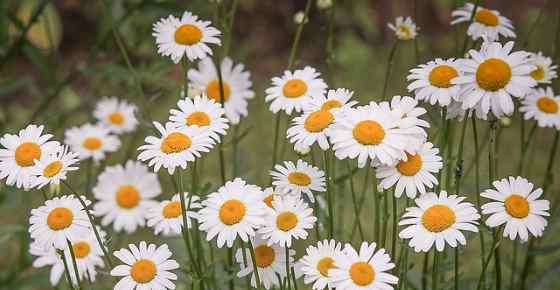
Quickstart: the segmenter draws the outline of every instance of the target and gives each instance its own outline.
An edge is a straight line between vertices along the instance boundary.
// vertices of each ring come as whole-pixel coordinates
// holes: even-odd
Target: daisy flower
[[[212,55],[212,51],[208,44],[222,45],[219,37],[221,32],[214,27],[210,26],[211,22],[207,21],[199,20],[197,16],[186,10],[180,19],[171,15],[166,18],[163,18],[153,25],[153,31],[152,35],[156,38],[156,43],[158,47],[158,53],[164,56],[169,56],[174,63],[178,63],[185,55],[189,61],[193,61],[204,58],[208,55]]]
[[[159,246],[141,241],[138,247],[133,244],[129,244],[129,249],[124,248],[112,253],[125,265],[119,265],[112,269],[110,273],[111,276],[122,277],[114,287],[115,290],[146,289],[160,290],[171,289],[175,289],[175,284],[171,281],[179,278],[171,270],[179,269],[179,265],[175,260],[171,259],[172,253],[166,244]]]
[[[426,142],[428,135],[424,128],[429,128],[430,124],[426,121],[419,118],[427,112],[423,107],[418,106],[418,101],[408,96],[397,96],[392,97],[390,104],[390,112],[399,119],[397,126],[405,131],[408,140],[405,149],[408,153],[413,154]],[[380,106],[386,106],[387,102],[382,102]]]
[[[146,144],[139,147],[138,150],[142,152],[138,155],[138,159],[142,161],[149,161],[148,165],[154,167],[154,171],[158,172],[161,167],[166,168],[171,176],[175,171],[176,167],[180,167],[186,170],[187,163],[192,161],[201,156],[201,152],[208,152],[214,146],[214,141],[209,137],[207,132],[201,128],[193,126],[179,128],[168,122],[164,126],[157,122],[152,123],[158,131],[161,137],[150,136],[145,138]]]
[[[354,92],[344,88],[338,88],[336,89],[329,89],[325,97],[325,94],[318,95],[313,97],[309,103],[305,106],[303,108],[304,111],[309,111],[328,110],[334,112],[341,109],[348,108],[352,107],[358,103],[357,101],[351,101]]]
[[[272,185],[276,187],[281,194],[289,194],[297,196],[295,197],[300,197],[304,192],[312,203],[315,199],[312,191],[323,192],[326,190],[325,183],[325,173],[317,167],[310,165],[303,160],[299,159],[296,164],[290,161],[285,161],[283,166],[278,164],[269,172],[273,180]]]
[[[438,104],[443,107],[449,105],[454,98],[457,101],[460,87],[456,84],[452,84],[452,80],[461,75],[460,61],[453,58],[446,59],[437,58],[425,64],[421,64],[416,68],[410,70],[410,74],[407,76],[407,80],[412,82],[407,86],[408,92],[414,92],[416,100],[428,102],[432,105]]]
[[[548,221],[544,217],[549,216],[550,204],[549,200],[538,199],[544,193],[540,187],[534,190],[534,185],[526,179],[521,177],[508,177],[510,178],[492,182],[495,189],[488,189],[481,193],[481,196],[495,201],[487,203],[482,206],[482,213],[489,216],[485,222],[487,226],[494,228],[505,224],[503,235],[514,241],[518,235],[521,241],[527,241],[529,237],[529,233],[535,237],[541,237]]]
[[[194,97],[194,99],[188,98],[179,101],[177,105],[178,105],[179,110],[174,109],[170,110],[170,121],[174,123],[176,127],[193,126],[197,126],[207,130],[209,136],[217,142],[220,142],[220,135],[225,135],[228,128],[228,119],[222,117],[225,112],[219,103],[216,103],[214,99],[209,99],[204,95]]]
[[[342,244],[334,240],[324,240],[318,242],[316,247],[312,245],[306,248],[306,254],[300,259],[298,263],[300,271],[304,274],[304,283],[309,284],[313,283],[312,288],[314,290],[330,289],[329,284],[330,279],[329,272],[330,270],[335,268],[335,260],[340,259],[342,254]]]
[[[292,71],[285,71],[282,77],[272,77],[272,87],[266,88],[266,102],[271,102],[270,109],[274,114],[281,110],[285,111],[289,116],[294,111],[301,112],[306,104],[309,104],[313,98],[318,98],[326,92],[327,86],[325,82],[320,77],[320,73],[311,67],[307,66],[304,69]]]
[[[130,160],[124,165],[107,166],[103,172],[98,176],[97,184],[93,187],[92,191],[95,197],[99,201],[94,204],[94,214],[98,216],[102,216],[101,225],[106,226],[112,223],[115,231],[119,232],[124,230],[129,234],[135,232],[138,226],[144,226],[146,221],[146,213],[149,208],[157,204],[157,202],[151,199],[161,194],[161,189],[157,175],[149,171],[148,167],[139,162]]]
[[[183,225],[182,210],[181,202],[179,192],[173,196],[171,200],[165,200],[156,205],[152,206],[147,213],[147,226],[152,227],[155,235],[159,235],[161,232],[165,236],[171,236],[169,235],[177,236],[181,234]],[[186,205],[188,209],[186,212],[187,228],[191,228],[192,226],[191,219],[197,219],[198,215],[194,210],[201,208],[198,196],[192,196],[188,192],[183,193]]]
[[[395,36],[400,40],[411,40],[416,38],[418,29],[416,25],[413,21],[411,17],[405,17],[400,16],[395,19],[395,24],[391,23],[387,25],[391,30],[395,32]]]
[[[512,22],[507,18],[503,16],[497,11],[478,6],[474,16],[473,22],[470,25],[467,30],[467,35],[471,36],[473,40],[477,40],[479,38],[485,38],[489,41],[495,41],[499,40],[500,35],[507,38],[515,38],[516,36],[513,30]],[[458,9],[452,12],[452,17],[454,18],[451,23],[452,25],[464,22],[469,22],[473,13],[474,7],[473,3],[466,3],[465,6]]]
[[[10,186],[14,185],[18,188],[28,188],[34,183],[36,178],[32,173],[35,164],[35,160],[39,160],[43,157],[53,154],[59,150],[60,144],[56,141],[49,141],[53,136],[49,134],[43,134],[44,126],[38,126],[31,124],[24,129],[20,130],[18,134],[6,134],[0,138],[0,144],[4,147],[0,149],[0,180],[6,178],[6,184]]]
[[[70,146],[71,151],[78,153],[81,160],[91,158],[96,161],[104,159],[106,154],[112,152],[116,152],[121,145],[121,143],[117,136],[111,134],[110,129],[106,128],[104,125],[100,124],[93,125],[88,123],[81,126],[70,128],[65,133],[65,143]]]
[[[317,143],[322,150],[327,150],[330,146],[327,137],[326,132],[329,127],[334,121],[335,118],[332,112],[328,110],[319,110],[302,113],[304,114],[295,118],[292,120],[292,126],[287,129],[287,137],[291,143],[294,143],[296,148],[304,148],[309,147],[316,143]]]
[[[415,155],[407,154],[407,159],[399,161],[395,166],[380,165],[376,170],[376,177],[380,180],[380,184],[384,189],[388,189],[397,184],[394,193],[396,197],[401,197],[405,189],[407,197],[415,198],[417,194],[426,194],[426,188],[433,188],[433,186],[438,184],[438,180],[434,175],[440,171],[443,166],[442,159],[438,154],[439,150],[433,147],[433,143],[425,142]]]
[[[81,204],[74,196],[66,195],[67,196],[55,197],[50,200],[45,201],[44,205],[31,210],[31,216],[29,220],[30,226],[29,230],[31,238],[35,240],[40,245],[44,247],[53,246],[58,249],[64,249],[67,245],[67,240],[73,241],[89,236],[91,229],[89,220],[86,213]],[[89,205],[90,201],[84,198],[86,205]]]
[[[230,249],[238,236],[247,243],[248,238],[255,236],[255,232],[263,223],[263,217],[265,206],[261,199],[261,190],[258,186],[246,184],[244,180],[237,178],[232,181],[229,181],[216,192],[210,194],[207,199],[202,202],[203,208],[198,212],[200,225],[199,230],[207,232],[207,240],[209,241],[217,236],[217,245],[220,249],[225,243]]]
[[[257,235],[253,238],[251,240],[255,255],[255,262],[261,283],[263,284],[265,289],[270,289],[279,286],[278,275],[282,279],[286,277],[286,258],[285,249],[278,245],[268,245],[267,240],[262,238]],[[246,252],[246,257],[244,257],[243,249],[237,249],[235,257],[241,268],[237,275],[240,278],[244,277],[251,274],[251,286],[257,288],[261,285],[256,285],[256,279],[253,270],[253,264],[248,249]],[[292,264],[294,260],[295,250],[289,250],[288,255],[289,260],[288,263]],[[245,259],[247,263],[245,265]]]
[[[235,65],[230,57],[224,57],[220,66],[222,75],[223,99],[224,108],[226,116],[233,125],[238,124],[242,116],[248,116],[248,99],[252,99],[255,94],[252,89],[252,85],[250,72],[245,70],[245,66],[242,64]],[[217,104],[222,104],[222,95],[217,70],[211,58],[205,58],[198,63],[198,70],[194,69],[190,69],[187,76],[190,83],[197,89],[205,93],[209,99],[213,99]]]
[[[376,251],[376,243],[362,242],[358,253],[350,244],[346,244],[342,255],[338,255],[335,260],[334,267],[327,272],[330,277],[330,286],[338,290],[366,290],[393,289],[392,284],[397,284],[398,280],[396,276],[386,273],[395,267],[386,251],[382,248]]]
[[[93,113],[94,117],[102,124],[106,126],[112,133],[118,134],[130,132],[134,131],[138,124],[138,121],[135,116],[135,112],[137,111],[137,106],[131,104],[124,100],[120,100],[116,97],[103,97],[96,105],[96,107]]]
[[[511,97],[523,98],[537,83],[529,74],[535,67],[528,62],[529,53],[523,51],[511,52],[515,42],[509,42],[502,46],[499,42],[484,42],[480,51],[470,50],[469,53],[472,59],[463,59],[462,64],[464,75],[456,78],[451,82],[461,85],[460,94],[463,104],[463,109],[473,108],[480,104],[484,115],[491,111],[497,117],[513,114],[514,108],[514,104]]]
[[[458,244],[466,245],[466,239],[462,231],[478,232],[478,221],[480,217],[474,205],[468,202],[463,202],[465,198],[454,195],[448,196],[446,191],[442,191],[439,195],[432,193],[426,193],[414,200],[417,206],[408,207],[403,215],[399,225],[407,227],[398,234],[401,239],[410,239],[409,244],[416,252],[428,252],[435,244],[435,248],[440,252],[444,250],[446,243],[455,248]]]
[[[279,197],[281,195],[272,187],[268,187],[263,190],[261,195],[261,199],[265,204],[267,206],[270,208],[273,208],[273,206],[272,202],[274,199]]]
[[[259,229],[259,233],[263,238],[268,239],[269,246],[274,243],[291,247],[292,243],[292,239],[306,239],[308,235],[307,230],[312,229],[317,219],[313,214],[313,209],[308,207],[307,203],[298,197],[289,196],[275,198],[272,202],[272,208],[266,208],[263,226]]]
[[[557,66],[552,64],[552,58],[544,56],[541,52],[536,53],[532,53],[529,62],[537,67],[529,74],[533,79],[539,83],[550,84],[552,79],[557,78],[557,71],[556,73]]]
[[[551,87],[547,87],[546,89],[540,88],[535,89],[522,100],[522,105],[519,110],[524,113],[524,120],[535,119],[540,127],[555,127],[560,130],[560,97],[554,95],[554,93]]]
[[[48,184],[52,184],[56,185],[60,183],[60,181],[66,180],[66,172],[78,170],[78,166],[72,166],[79,162],[78,155],[79,154],[69,151],[67,146],[60,146],[58,151],[49,155],[44,155],[38,160],[36,160],[35,165],[32,170],[32,174],[37,176],[32,187],[41,188]]]

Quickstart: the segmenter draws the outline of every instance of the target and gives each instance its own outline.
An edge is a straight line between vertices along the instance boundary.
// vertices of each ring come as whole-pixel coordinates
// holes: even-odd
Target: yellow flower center
[[[54,176],[58,174],[61,170],[63,166],[63,163],[59,160],[55,160],[46,166],[43,170],[43,176],[49,178]]]
[[[288,174],[288,181],[292,184],[294,184],[300,186],[306,186],[310,184],[311,182],[311,178],[306,174],[302,172],[298,172],[296,171]]]
[[[340,101],[336,100],[332,99],[334,100],[329,100],[324,103],[321,107],[321,110],[330,110],[334,108],[338,108],[342,107],[342,103]]]
[[[263,199],[263,201],[269,208],[273,208],[272,202],[274,198],[274,194],[271,194],[267,196]]]
[[[123,125],[125,120],[124,116],[122,113],[118,112],[114,112],[110,114],[108,118],[110,123],[116,125]]]
[[[182,25],[176,29],[174,36],[175,40],[176,43],[184,45],[192,45],[198,43],[202,38],[202,32],[197,26],[190,24],[184,24]]]
[[[413,155],[406,153],[407,157],[407,161],[400,161],[397,166],[397,169],[402,175],[407,176],[413,176],[417,174],[420,170],[422,167],[423,161],[422,163],[422,158],[419,154]]]
[[[544,69],[540,66],[536,65],[537,68],[530,73],[530,75],[534,80],[539,81],[545,78],[545,73]]]
[[[397,34],[404,40],[409,40],[413,38],[411,29],[408,26],[402,25],[397,28]]]
[[[83,141],[83,145],[87,150],[94,151],[100,149],[102,146],[102,140],[96,137],[88,137]]]
[[[275,259],[275,253],[273,248],[269,246],[265,245],[259,245],[261,246],[257,246],[254,250],[255,254],[256,265],[260,268],[265,268],[271,266]]]
[[[448,206],[444,205],[433,205],[424,212],[421,219],[423,225],[428,231],[436,233],[441,232],[447,229],[452,226],[455,222],[456,218],[455,214]]]
[[[47,224],[49,228],[55,231],[61,230],[67,228],[72,224],[73,220],[73,216],[72,211],[63,207],[59,207],[54,209],[48,214],[47,219]]]
[[[160,146],[160,150],[164,153],[169,154],[181,152],[191,147],[192,143],[191,139],[186,135],[182,133],[178,132],[174,132],[165,137]]]
[[[164,207],[162,211],[162,214],[165,218],[170,219],[179,217],[182,214],[181,209],[181,203],[177,201],[172,201],[174,202],[170,202],[166,205]]]
[[[219,213],[219,217],[222,222],[227,225],[233,225],[238,223],[242,220],[246,213],[246,206],[241,201],[234,199],[224,202],[220,208]]]
[[[385,132],[382,126],[378,122],[371,120],[366,120],[358,123],[352,130],[353,136],[360,144],[365,145],[376,145],[380,144],[383,140],[385,136]]]
[[[335,268],[336,268],[334,265],[334,260],[330,257],[325,257],[318,261],[316,268],[323,277],[328,277],[328,270]]]
[[[22,167],[28,167],[34,165],[34,159],[40,159],[41,155],[41,149],[39,145],[35,143],[31,142],[21,143],[16,149],[15,152],[15,159],[17,164]]]
[[[308,88],[306,83],[303,81],[299,79],[292,79],[287,81],[284,85],[282,89],[284,96],[288,98],[298,98],[302,96],[306,93]]]
[[[551,98],[546,96],[543,96],[538,99],[537,103],[537,107],[538,107],[540,111],[545,112],[543,113],[553,114],[557,113],[559,109],[558,102],[555,100]]]
[[[511,78],[511,69],[509,65],[505,61],[498,59],[494,58],[490,58],[481,63],[478,68],[476,74],[476,79],[479,86],[483,89],[487,91],[497,91],[505,87],[509,82]]]
[[[487,26],[491,26],[494,27],[498,25],[499,20],[497,15],[496,15],[491,11],[487,9],[480,9],[475,13],[475,18],[476,22],[483,24]]]
[[[507,213],[513,217],[518,218],[524,218],[528,216],[530,210],[529,203],[526,198],[525,198],[520,195],[516,194],[511,194],[504,202]]]
[[[294,213],[286,211],[279,214],[276,219],[276,224],[279,229],[285,232],[286,232],[296,227],[296,226],[298,222],[298,218]]]
[[[321,132],[331,124],[334,120],[334,116],[327,110],[319,110],[321,111],[316,111],[309,114],[304,123],[304,126],[307,131],[314,133]]]
[[[220,84],[219,80],[213,80],[208,83],[208,84],[206,88],[206,94],[209,98],[214,100],[218,103],[221,103],[222,97],[220,88]],[[231,93],[231,89],[229,85],[229,84],[224,81],[222,81],[223,84],[224,102],[228,101]]]
[[[373,268],[369,263],[363,262],[357,262],[352,264],[349,270],[350,277],[353,282],[357,285],[362,286],[366,286],[370,284],[374,281],[375,277],[375,272]]]
[[[142,259],[135,262],[132,266],[130,272],[132,279],[138,283],[142,284],[147,283],[151,281],[155,278],[157,271],[155,263],[146,259]]]
[[[200,127],[208,126],[210,123],[210,119],[209,115],[204,112],[198,111],[199,112],[194,112],[186,118],[186,124],[189,126],[196,125]]]
[[[73,244],[72,247],[75,257],[78,258],[78,259],[87,257],[91,250],[90,245],[86,242],[81,241]]]
[[[136,207],[139,204],[140,200],[140,194],[134,186],[128,185],[124,185],[119,188],[116,193],[116,201],[118,205],[122,208],[129,209]]]
[[[443,88],[449,88],[451,85],[452,87],[451,80],[459,75],[456,69],[448,65],[441,65],[434,67],[431,71],[429,75],[429,80],[432,85],[436,87]]]

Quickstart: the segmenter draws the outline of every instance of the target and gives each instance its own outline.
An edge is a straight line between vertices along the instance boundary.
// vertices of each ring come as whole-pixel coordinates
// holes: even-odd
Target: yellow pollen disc
[[[316,268],[323,277],[328,277],[328,270],[335,268],[336,268],[334,265],[334,260],[330,257],[325,257],[318,261]]]
[[[28,167],[34,165],[34,159],[40,159],[41,155],[41,150],[39,145],[35,143],[31,142],[21,143],[16,149],[15,152],[15,159],[17,164],[22,167]]]
[[[342,103],[340,101],[336,100],[328,100],[321,106],[321,110],[330,110],[335,108],[339,108],[342,107]]]
[[[530,208],[527,199],[517,194],[511,194],[504,202],[505,208],[508,214],[516,218],[524,218],[528,216],[529,214]]]
[[[412,38],[412,33],[408,26],[402,25],[397,28],[397,33],[400,34],[403,39],[408,40]]]
[[[476,22],[483,24],[487,26],[491,26],[494,27],[498,25],[499,20],[497,15],[496,15],[491,11],[487,9],[480,9],[475,13],[475,18]]]
[[[234,199],[224,202],[220,208],[219,213],[219,217],[222,222],[227,225],[233,225],[238,223],[242,220],[245,215],[246,211],[246,207],[241,201]]]
[[[181,152],[191,147],[192,143],[191,139],[186,135],[182,133],[178,132],[174,132],[165,137],[160,146],[160,150],[164,153],[169,154]]]
[[[287,81],[284,85],[282,89],[283,93],[284,96],[288,98],[298,98],[302,96],[306,93],[308,88],[306,83],[303,81],[299,79],[292,79]]]
[[[209,98],[214,100],[218,103],[221,103],[222,97],[220,88],[220,84],[219,80],[211,80],[213,81],[209,82],[206,88],[206,94]],[[228,83],[224,81],[222,81],[223,85],[224,102],[228,101],[231,93],[231,89]]]
[[[451,80],[459,75],[456,69],[448,65],[441,65],[434,67],[431,71],[429,75],[429,80],[432,85],[436,87],[443,88],[449,88],[451,85],[452,87]]]
[[[292,184],[294,184],[300,186],[306,186],[310,184],[311,183],[311,179],[307,174],[300,172],[295,171],[288,174],[288,181]]]
[[[129,185],[125,185],[120,187],[116,193],[116,201],[118,205],[122,208],[129,209],[136,207],[139,204],[140,200],[140,194],[134,186]]]
[[[448,206],[444,205],[433,205],[424,212],[422,216],[421,221],[424,226],[428,231],[437,233],[445,230],[452,226],[455,222],[456,218],[455,214]]]
[[[357,285],[362,286],[366,286],[370,284],[374,281],[375,277],[375,272],[372,266],[365,262],[358,262],[351,265],[349,271],[350,277],[353,282]]]
[[[276,224],[279,229],[285,232],[286,232],[296,227],[296,226],[298,222],[298,218],[294,213],[290,212],[282,212],[277,216],[276,220]]]
[[[269,246],[263,245],[259,245],[261,246],[257,246],[254,250],[255,254],[256,265],[260,268],[265,268],[271,266],[275,259],[275,253],[273,248]]]
[[[334,116],[327,110],[319,110],[321,111],[316,111],[309,114],[304,123],[304,126],[307,131],[314,133],[321,132],[331,124],[334,120]]]
[[[366,120],[358,123],[352,130],[353,136],[360,144],[365,145],[376,145],[380,144],[383,140],[385,136],[385,132],[382,126],[378,122],[371,120]]]
[[[85,258],[89,254],[91,249],[89,244],[86,242],[82,242],[73,243],[72,248],[76,258]]]
[[[96,137],[88,137],[83,141],[83,145],[87,150],[94,151],[100,149],[102,146],[102,140]]]
[[[174,34],[175,42],[179,44],[186,45],[192,45],[198,43],[202,38],[202,32],[197,26],[190,24],[184,24],[177,28],[177,29]]]
[[[130,274],[133,280],[138,283],[142,284],[147,283],[151,281],[155,278],[157,271],[155,263],[146,259],[142,259],[135,262],[132,266],[130,270]]]
[[[122,113],[118,112],[114,112],[110,114],[108,118],[110,123],[116,125],[123,125],[125,120],[124,116]]]
[[[210,117],[205,112],[197,111],[199,112],[194,112],[186,118],[186,124],[189,126],[196,125],[200,127],[208,126],[210,123]]]
[[[423,164],[421,156],[419,154],[413,155],[406,153],[407,157],[407,161],[400,161],[397,166],[397,169],[402,175],[407,176],[413,176],[417,174],[420,170],[422,168],[422,164]]]
[[[490,58],[481,63],[478,67],[476,74],[476,79],[479,86],[483,89],[487,91],[497,91],[505,87],[509,82],[511,78],[511,69],[509,65],[505,61],[498,59],[494,58]]]
[[[49,178],[54,176],[60,172],[63,166],[63,163],[59,160],[55,160],[46,166],[43,170],[43,176]]]
[[[530,73],[530,75],[534,80],[539,81],[543,79],[544,79],[545,75],[544,69],[540,66],[537,65],[537,68]]]
[[[71,225],[73,220],[73,216],[72,211],[63,207],[59,207],[54,209],[48,214],[47,219],[47,224],[49,228],[55,231],[61,230],[66,228]]]
[[[545,96],[538,98],[537,104],[537,108],[538,107],[540,111],[545,112],[543,113],[553,114],[557,113],[559,110],[559,106],[557,101],[549,97]]]
[[[177,201],[173,201],[164,206],[163,211],[162,209],[162,214],[165,218],[170,219],[179,217],[182,214],[181,209],[181,203]]]
[[[273,208],[272,202],[274,198],[274,194],[271,194],[267,196],[263,199],[263,201],[269,208]]]

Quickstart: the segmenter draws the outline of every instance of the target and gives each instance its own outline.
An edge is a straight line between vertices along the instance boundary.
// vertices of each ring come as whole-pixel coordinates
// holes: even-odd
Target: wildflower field
[[[0,5],[0,289],[231,290],[238,289],[435,290],[556,290],[560,281],[559,195],[560,87],[556,65],[560,60],[560,2],[548,0],[376,0],[204,0],[182,1],[152,0],[3,0]]]

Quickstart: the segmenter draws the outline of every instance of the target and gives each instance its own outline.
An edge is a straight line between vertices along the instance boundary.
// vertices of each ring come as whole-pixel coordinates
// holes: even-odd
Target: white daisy
[[[149,136],[145,138],[146,144],[139,147],[138,150],[142,152],[138,155],[138,159],[142,161],[148,161],[149,167],[154,166],[154,171],[158,172],[161,167],[166,168],[171,176],[178,166],[186,170],[187,163],[192,161],[201,156],[201,152],[208,152],[214,146],[214,141],[209,137],[207,132],[201,128],[193,126],[177,128],[171,122],[165,123],[165,127],[158,122],[154,122],[154,125],[162,137]]]
[[[179,269],[180,265],[175,260],[171,259],[172,253],[166,244],[159,246],[141,241],[138,247],[133,244],[129,244],[129,249],[124,248],[113,253],[125,265],[118,265],[110,271],[111,276],[124,277],[114,286],[114,290],[148,289],[156,290],[175,289],[175,284],[171,281],[179,278],[171,270]]]
[[[163,18],[153,25],[153,31],[152,35],[156,38],[156,43],[158,47],[158,53],[164,56],[170,56],[174,63],[179,63],[183,56],[187,57],[189,61],[193,61],[204,58],[208,55],[212,55],[212,51],[208,44],[222,45],[219,37],[221,32],[214,27],[210,26],[211,22],[207,21],[199,20],[197,16],[186,10],[180,19],[171,15],[166,18]]]
[[[78,166],[72,166],[79,162],[78,155],[79,154],[69,151],[67,146],[60,146],[57,152],[49,155],[44,155],[38,160],[36,160],[35,165],[32,170],[32,174],[37,176],[32,187],[42,188],[44,186],[48,184],[52,184],[56,185],[60,183],[60,181],[66,180],[66,172],[78,170]]]
[[[225,111],[218,102],[217,104],[214,99],[209,99],[204,95],[194,97],[194,99],[188,98],[179,101],[177,105],[178,105],[179,110],[174,109],[170,110],[170,121],[174,123],[176,127],[193,126],[197,126],[207,130],[209,136],[217,142],[220,142],[220,135],[225,135],[228,128],[228,119],[224,118]]]
[[[125,133],[134,131],[138,124],[135,114],[137,110],[137,106],[129,103],[125,100],[120,100],[116,97],[103,97],[96,105],[96,107],[93,113],[94,117],[102,124],[109,128],[110,132],[117,134]]]
[[[552,58],[544,56],[541,52],[537,53],[531,53],[530,63],[536,66],[536,68],[530,74],[531,77],[539,83],[550,84],[552,80],[557,78],[557,71],[556,73],[557,66],[552,64]]]
[[[430,124],[426,121],[420,118],[423,115],[428,111],[422,107],[418,106],[418,101],[408,96],[397,96],[392,97],[390,104],[390,110],[399,120],[398,127],[403,129],[406,133],[407,139],[407,145],[404,150],[411,154],[415,154],[427,140],[428,134],[424,128],[429,128]],[[386,102],[382,102],[380,106],[385,106]]]
[[[124,230],[128,233],[134,233],[138,226],[144,226],[146,222],[146,214],[148,209],[158,203],[151,199],[161,194],[161,189],[157,175],[149,171],[148,167],[139,162],[130,160],[123,166],[119,164],[114,166],[107,166],[103,172],[98,176],[97,184],[93,187],[92,191],[95,197],[98,201],[94,204],[94,213],[98,216],[102,216],[101,225],[106,226],[112,223],[115,231],[119,232]]]
[[[502,46],[499,42],[484,42],[480,51],[470,50],[469,53],[472,59],[463,59],[462,64],[463,76],[459,76],[451,81],[455,84],[461,84],[461,89],[459,94],[463,103],[463,109],[474,108],[480,104],[484,115],[491,111],[497,117],[504,115],[510,115],[514,110],[514,104],[511,97],[523,98],[537,83],[529,74],[536,67],[528,62],[529,53],[523,51],[511,52],[514,45],[514,42],[509,42]]]
[[[304,111],[309,111],[328,110],[334,112],[338,110],[346,108],[351,108],[359,102],[349,100],[353,97],[354,92],[344,88],[338,88],[336,89],[329,89],[326,94],[321,94],[313,97],[309,103],[305,106],[303,108]]]
[[[398,280],[396,276],[386,273],[396,266],[391,262],[390,257],[383,248],[376,251],[376,243],[363,242],[358,253],[350,244],[346,244],[342,254],[336,257],[334,267],[327,272],[330,277],[330,286],[338,290],[380,290],[378,289],[389,290],[394,288],[390,284],[397,284]]]
[[[87,237],[91,231],[89,219],[79,200],[73,196],[67,195],[65,196],[55,197],[50,200],[45,201],[44,205],[31,210],[31,215],[29,221],[30,225],[29,230],[31,238],[35,240],[40,245],[44,247],[53,246],[59,249],[64,249],[67,245],[67,240],[74,241]],[[84,202],[89,205],[90,201],[83,198]]]
[[[165,236],[179,236],[182,232],[183,222],[181,202],[179,192],[173,196],[171,200],[165,200],[156,205],[152,206],[147,213],[147,226],[154,228],[154,234],[158,236],[161,232]],[[195,211],[202,207],[201,206],[198,196],[192,196],[185,192],[184,195],[185,204],[188,209],[186,212],[187,228],[191,228],[192,226],[191,219],[197,219],[198,215]]]
[[[49,134],[43,134],[44,125],[38,126],[31,124],[24,129],[20,130],[18,134],[6,134],[0,138],[0,144],[4,147],[0,149],[0,180],[6,178],[6,184],[11,186],[15,185],[18,188],[28,188],[35,183],[36,178],[32,173],[35,162],[43,157],[53,154],[59,150],[60,144],[56,141],[49,141],[53,136]]]
[[[463,121],[467,112],[468,109],[464,109],[461,102],[459,101],[455,101],[453,100],[447,108],[446,120],[451,120],[456,119],[459,121]],[[474,107],[476,108],[471,110],[474,110],[477,118],[484,120],[487,120],[487,115],[483,113],[482,108],[480,103]],[[469,118],[472,114],[472,112],[469,112]]]
[[[282,195],[276,190],[272,187],[266,187],[261,193],[261,199],[265,204],[267,206],[270,208],[274,208],[273,207],[272,201],[276,198]]]
[[[410,70],[410,74],[406,77],[408,81],[412,81],[407,88],[409,92],[414,92],[416,100],[428,102],[433,105],[438,104],[441,106],[448,106],[453,99],[458,100],[459,85],[453,84],[452,80],[461,75],[460,61],[453,58],[446,59],[437,58],[425,64],[421,64],[416,68]]]
[[[105,158],[106,154],[112,152],[116,152],[121,145],[121,143],[117,136],[111,134],[109,129],[101,124],[93,125],[88,123],[81,126],[69,128],[65,133],[65,143],[70,146],[71,151],[78,153],[81,160],[91,158],[96,161],[99,161]]]
[[[306,254],[298,262],[299,268],[304,276],[304,283],[309,284],[313,283],[312,288],[314,290],[321,290],[326,288],[330,289],[329,282],[330,277],[328,272],[335,267],[335,260],[340,259],[342,254],[342,244],[334,240],[324,240],[318,242],[316,247],[312,245],[306,248]]]
[[[471,36],[474,41],[480,38],[485,38],[489,41],[495,41],[499,40],[500,35],[507,38],[515,38],[516,36],[513,30],[514,29],[511,21],[507,18],[503,16],[497,11],[478,6],[472,23],[470,25],[467,30],[467,35]],[[470,22],[474,7],[473,3],[466,3],[465,6],[453,11],[452,14],[453,19],[451,23],[452,25],[464,22]]]
[[[291,247],[292,243],[292,239],[306,239],[308,235],[307,231],[313,228],[317,219],[313,214],[313,209],[308,207],[308,204],[298,197],[290,196],[276,197],[272,202],[272,208],[266,208],[263,225],[258,231],[264,239],[268,239],[269,246],[274,243]]]
[[[272,77],[272,87],[266,88],[266,102],[271,102],[270,109],[274,114],[283,109],[289,116],[294,111],[301,112],[306,105],[310,103],[313,98],[320,98],[326,92],[327,86],[325,82],[320,77],[320,73],[311,67],[307,66],[304,69],[292,71],[285,71],[282,77]]]
[[[276,187],[278,191],[284,194],[289,194],[297,196],[295,197],[300,197],[302,193],[305,193],[311,202],[316,202],[312,191],[323,192],[326,190],[325,181],[326,183],[324,172],[317,167],[311,165],[300,159],[299,159],[296,164],[290,161],[285,161],[283,166],[278,164],[269,172],[273,180],[272,185]]]
[[[522,105],[519,110],[524,113],[524,120],[535,119],[540,127],[555,127],[560,130],[560,96],[555,96],[551,87],[547,87],[546,89],[540,88],[533,89],[522,101]]]
[[[549,200],[538,199],[544,193],[540,187],[534,190],[534,185],[524,178],[520,177],[508,177],[510,178],[492,182],[495,189],[486,189],[481,196],[495,201],[482,205],[482,213],[486,215],[490,215],[485,222],[487,226],[494,228],[505,224],[503,235],[514,241],[518,235],[521,241],[527,241],[529,237],[529,233],[535,237],[540,237],[548,223],[544,217],[549,216],[550,204]]]
[[[295,148],[304,148],[309,147],[316,143],[323,150],[327,150],[330,146],[327,137],[326,132],[331,124],[333,124],[335,117],[333,113],[329,110],[319,110],[315,111],[304,112],[301,116],[295,117],[292,122],[292,126],[287,129],[287,137],[291,143],[294,143]]]
[[[207,232],[207,240],[209,241],[217,236],[217,245],[220,249],[225,243],[230,249],[238,236],[247,243],[248,238],[255,236],[255,232],[263,223],[263,216],[265,208],[265,204],[261,199],[261,190],[258,186],[246,184],[244,180],[237,178],[232,181],[229,181],[216,192],[210,194],[207,199],[202,202],[203,208],[198,212],[199,216],[199,230]]]
[[[480,217],[474,205],[468,202],[463,202],[466,197],[460,197],[456,195],[447,196],[447,192],[443,191],[438,195],[434,193],[426,193],[414,200],[417,206],[409,207],[403,215],[399,225],[407,227],[398,234],[401,239],[410,239],[409,244],[416,252],[428,252],[435,244],[435,248],[440,252],[444,250],[446,243],[455,248],[458,244],[466,245],[466,239],[464,235],[461,231],[467,231],[478,232],[478,221]]]
[[[248,116],[248,99],[252,99],[255,94],[252,89],[252,85],[250,72],[245,70],[245,66],[240,63],[235,65],[230,57],[224,57],[221,64],[221,68],[223,93],[223,101],[226,116],[233,125],[238,124],[242,116]],[[212,59],[206,58],[199,62],[198,66],[198,70],[192,68],[188,72],[188,80],[194,87],[203,92],[217,103],[221,104],[222,98],[220,84],[217,71]]]
[[[395,19],[395,24],[389,22],[387,25],[391,30],[395,32],[395,36],[400,40],[411,40],[416,38],[418,29],[416,25],[413,21],[411,17],[405,17],[400,16]]]

